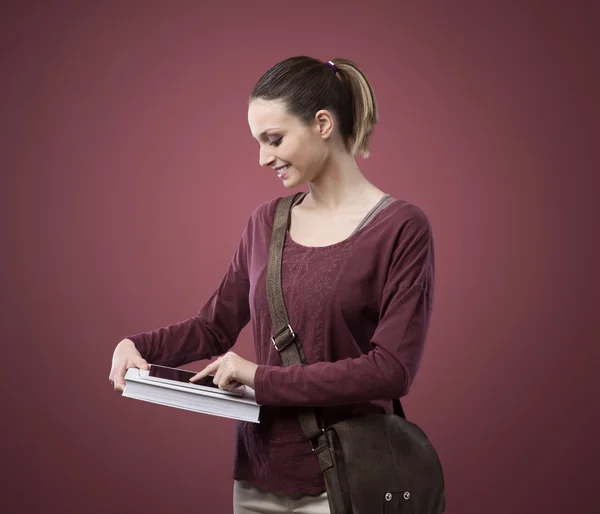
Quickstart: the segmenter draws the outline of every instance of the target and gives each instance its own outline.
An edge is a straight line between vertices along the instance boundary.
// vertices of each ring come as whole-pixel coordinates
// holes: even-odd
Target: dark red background
[[[247,96],[260,74],[281,59],[302,53],[326,60],[340,55],[357,61],[371,80],[382,112],[369,159],[357,161],[367,177],[384,190],[422,206],[434,226],[437,272],[434,315],[422,368],[405,406],[409,416],[424,428],[437,447],[446,472],[449,514],[594,513],[600,459],[597,366],[599,362],[598,225],[599,52],[598,17],[592,2],[216,2],[4,2],[0,16],[2,298],[3,400],[1,512],[15,513],[231,512],[234,422],[125,399],[113,392],[107,379],[114,345],[126,335],[172,323],[195,314],[221,280],[249,214],[260,203],[287,193],[271,170],[258,167],[258,147],[247,126]],[[251,332],[246,328],[235,349],[252,359]]]

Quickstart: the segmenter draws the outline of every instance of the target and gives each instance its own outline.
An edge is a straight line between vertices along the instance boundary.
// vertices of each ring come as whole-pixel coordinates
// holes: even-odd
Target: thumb
[[[148,370],[149,368],[147,361],[142,358],[141,358],[136,361],[136,367],[139,369]]]

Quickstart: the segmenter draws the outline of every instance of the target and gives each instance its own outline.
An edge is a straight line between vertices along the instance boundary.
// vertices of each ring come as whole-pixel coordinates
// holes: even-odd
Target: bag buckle
[[[274,334],[271,339],[272,343],[276,350],[280,352],[288,346],[293,342],[296,336],[291,326],[288,324]]]
[[[324,429],[321,429],[325,439],[324,443],[318,446],[318,438],[323,436],[319,436],[311,440],[310,439],[311,448],[314,453],[318,458],[319,464],[323,472],[334,467],[335,463],[333,457],[332,451],[329,446],[329,442],[327,440],[327,436]]]

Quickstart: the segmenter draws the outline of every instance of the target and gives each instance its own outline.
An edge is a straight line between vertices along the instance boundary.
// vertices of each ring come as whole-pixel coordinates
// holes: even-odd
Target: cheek
[[[310,168],[317,172],[323,168],[327,160],[327,154],[322,147],[318,143],[316,144],[313,142],[312,146],[308,147],[306,153],[305,157],[305,161]]]
[[[306,161],[307,156],[301,141],[294,141],[294,143],[287,145],[284,152],[282,152],[281,157],[285,160],[291,163],[296,167],[301,168],[303,167]]]
[[[295,166],[302,169],[320,167],[324,161],[323,151],[319,144],[310,138],[305,137],[296,140],[293,148],[290,148],[289,159]]]

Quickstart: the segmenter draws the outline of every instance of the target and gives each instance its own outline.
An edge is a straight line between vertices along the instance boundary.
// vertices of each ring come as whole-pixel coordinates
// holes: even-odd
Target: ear
[[[323,139],[327,139],[331,137],[335,126],[335,119],[333,115],[330,111],[326,110],[319,110],[315,115],[315,120],[314,125],[318,135]]]

